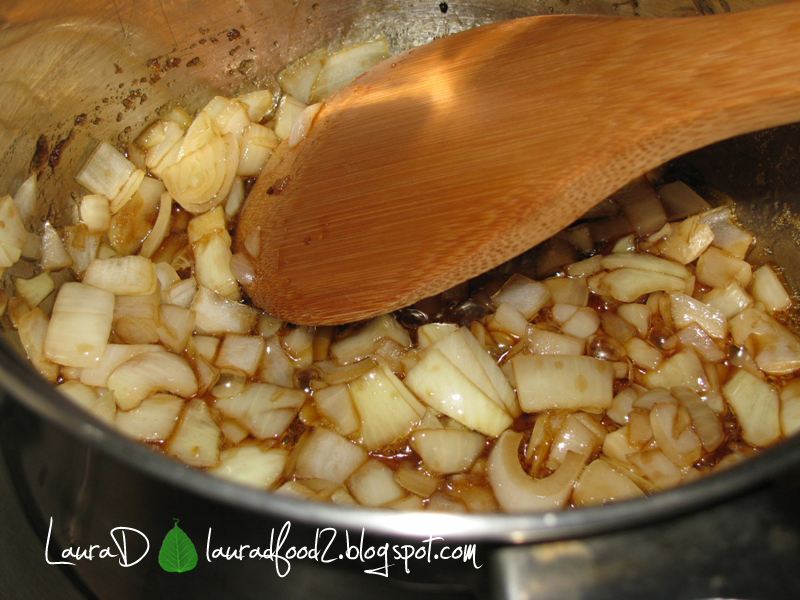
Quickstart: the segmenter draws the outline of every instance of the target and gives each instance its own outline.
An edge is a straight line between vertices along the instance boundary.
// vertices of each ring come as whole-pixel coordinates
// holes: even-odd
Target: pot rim
[[[123,436],[56,393],[54,386],[45,380],[4,340],[0,340],[0,388],[8,393],[10,399],[97,451],[104,452],[123,464],[185,491],[215,502],[262,515],[312,526],[333,527],[346,530],[363,530],[371,534],[399,538],[417,538],[440,537],[446,540],[460,539],[473,541],[517,543],[538,542],[602,533],[634,526],[703,508],[754,488],[800,461],[800,436],[794,436],[758,453],[749,459],[722,471],[652,496],[589,508],[531,513],[455,514],[444,513],[402,512],[385,509],[340,506],[288,497],[259,490],[211,476]]]

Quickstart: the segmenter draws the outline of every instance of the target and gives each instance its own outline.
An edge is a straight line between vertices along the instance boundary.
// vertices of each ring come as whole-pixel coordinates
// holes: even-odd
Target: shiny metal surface
[[[484,22],[530,14],[569,12],[655,16],[688,15],[743,9],[764,2],[666,1],[603,2],[599,0],[522,2],[513,0],[449,2],[446,11],[439,3],[417,0],[296,1],[194,0],[32,3],[27,0],[6,0],[0,7],[0,192],[13,191],[31,172],[37,172],[42,191],[34,225],[47,218],[62,224],[75,216],[78,189],[71,177],[94,140],[124,141],[139,132],[156,111],[178,99],[192,110],[216,92],[232,93],[274,83],[272,73],[289,60],[322,45],[347,44],[382,32],[396,50]],[[214,480],[120,437],[59,397],[18,356],[13,332],[3,327],[10,345],[0,348],[0,384],[14,400],[0,414],[0,443],[18,490],[30,505],[34,529],[44,539],[48,517],[54,516],[53,543],[61,548],[105,537],[111,527],[127,524],[149,532],[157,544],[175,517],[199,540],[211,526],[231,543],[263,538],[288,520],[296,526],[298,536],[312,535],[317,526],[367,532],[376,540],[416,539],[430,535],[477,542],[486,558],[500,545],[577,538],[625,529],[707,507],[771,480],[800,462],[800,440],[793,439],[728,472],[642,501],[572,512],[526,515],[423,515],[311,505]],[[203,572],[177,580],[164,575],[152,558],[139,568],[123,569],[106,561],[83,561],[74,569],[99,598],[185,597],[190,591],[205,597],[263,597],[264,586],[287,597],[304,597],[309,593],[364,586],[384,594],[432,591],[461,595],[477,590],[486,596],[498,588],[494,576],[511,577],[505,570],[431,566],[387,582],[365,575],[356,565],[300,564],[288,583],[258,563],[204,565]],[[789,127],[717,145],[676,161],[675,168],[735,199],[741,220],[758,234],[763,258],[778,257],[790,282],[800,290],[796,215],[800,175],[795,163],[800,129]]]

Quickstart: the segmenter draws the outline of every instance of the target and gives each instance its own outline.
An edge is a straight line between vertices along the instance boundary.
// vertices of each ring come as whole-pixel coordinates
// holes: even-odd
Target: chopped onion
[[[254,445],[247,445],[228,449],[220,453],[218,464],[207,471],[214,475],[241,484],[264,490],[269,489],[279,480],[282,475],[288,460],[288,452],[282,448],[263,449]]]
[[[271,383],[284,387],[293,387],[293,382],[294,364],[292,360],[285,351],[277,336],[272,336],[266,340],[265,346],[259,378],[262,382]]]
[[[259,439],[265,439],[279,436],[284,432],[296,415],[299,409],[306,399],[306,394],[299,390],[284,388],[271,384],[266,383],[248,382],[241,393],[234,396],[218,399],[215,406],[224,414],[237,420],[249,430],[253,436]]]
[[[733,281],[724,288],[715,288],[702,297],[702,301],[718,311],[727,319],[731,319],[753,304],[754,300],[737,282]]]
[[[14,278],[14,285],[18,292],[27,302],[29,306],[33,308],[37,306],[48,296],[55,290],[55,283],[53,278],[48,272],[44,272],[29,279],[18,278]]]
[[[627,355],[635,364],[641,368],[650,370],[658,368],[663,358],[662,353],[656,348],[641,338],[633,337],[625,343],[625,351]]]
[[[169,437],[177,422],[184,403],[182,398],[169,394],[154,394],[143,400],[139,406],[129,411],[116,411],[115,426],[124,434],[135,439],[143,441],[163,441]]]
[[[526,412],[536,412],[557,408],[601,412],[610,406],[613,399],[613,368],[611,363],[586,356],[550,355],[518,355],[511,359],[517,385],[517,391],[521,408]]]
[[[49,320],[45,313],[39,308],[35,308],[20,317],[17,323],[17,330],[23,347],[29,359],[38,372],[48,381],[55,383],[59,377],[60,367],[45,356],[45,342],[49,326]]]
[[[510,426],[512,418],[504,407],[489,397],[440,351],[435,348],[429,348],[425,355],[406,376],[405,383],[427,405],[470,428],[489,436],[496,436]]]
[[[613,194],[612,198],[622,207],[623,211],[633,226],[637,235],[642,236],[658,231],[667,221],[666,215],[659,199],[650,183],[643,177],[635,180],[620,190]]]
[[[66,249],[57,230],[52,226],[50,222],[45,222],[41,240],[41,257],[39,263],[41,267],[44,271],[55,271],[72,266],[73,260]]]
[[[557,354],[580,355],[584,354],[585,341],[576,339],[569,336],[557,333],[533,326],[528,328],[526,344],[526,348],[533,354]]]
[[[748,286],[752,278],[752,269],[749,263],[725,252],[714,246],[710,246],[697,260],[696,272],[697,280],[706,285],[717,288],[725,288],[735,281],[744,287]]]
[[[369,459],[350,476],[347,481],[347,486],[353,497],[363,506],[379,507],[401,499],[406,495],[404,490],[395,482],[393,470],[375,459]]]
[[[159,337],[159,341],[170,351],[177,354],[181,353],[187,348],[193,332],[195,320],[195,315],[193,311],[182,307],[168,304],[162,304],[159,308],[159,323],[157,327],[157,332]]]
[[[147,352],[164,352],[163,347],[155,344],[141,345],[108,343],[102,356],[95,366],[83,368],[80,374],[80,381],[86,385],[98,387],[106,387],[108,382],[109,375],[121,365],[137,355]]]
[[[644,492],[634,483],[632,479],[621,470],[613,466],[607,460],[596,459],[585,467],[576,484],[572,497],[573,504],[578,507],[590,506],[631,499],[644,497]]]
[[[751,291],[755,300],[763,304],[766,311],[771,313],[786,310],[791,306],[792,300],[775,271],[770,265],[763,265],[754,271],[751,287]]]
[[[240,95],[237,99],[245,105],[251,122],[258,123],[268,116],[272,112],[275,102],[275,98],[270,90],[258,90],[256,91]]]
[[[62,285],[56,298],[46,336],[44,349],[46,359],[62,365],[80,367],[95,367],[104,353],[112,327],[115,298],[111,292],[78,282],[67,282]]]
[[[278,83],[283,91],[305,103],[309,103],[309,93],[322,67],[323,62],[327,56],[325,48],[320,48],[290,63],[281,69],[276,75]]]
[[[351,46],[324,58],[321,69],[309,91],[309,100],[314,103],[323,100],[340,88],[368,70],[373,66],[389,57],[389,47],[386,39],[382,38],[377,40],[354,46]]]
[[[313,396],[317,409],[322,417],[332,424],[335,429],[342,435],[348,436],[354,434],[359,428],[360,423],[358,414],[353,403],[348,386],[339,384],[315,391]]]
[[[787,437],[794,434],[800,430],[800,382],[791,382],[780,390],[780,421],[782,434]]]
[[[406,462],[403,462],[394,474],[394,478],[397,483],[405,489],[417,496],[424,498],[430,497],[436,490],[439,484],[439,478],[423,470],[416,469]]]
[[[260,365],[266,341],[260,336],[229,334],[224,337],[214,364],[224,372],[240,374],[249,377],[254,376]]]
[[[5,195],[0,200],[0,268],[10,267],[20,259],[23,247],[26,241],[27,233],[14,200],[10,195]]]
[[[307,107],[307,104],[299,100],[288,94],[284,94],[281,98],[277,108],[274,126],[274,132],[279,140],[283,140],[289,137],[293,126],[296,121]]]
[[[136,407],[147,397],[157,392],[168,392],[186,398],[194,396],[198,389],[197,378],[185,359],[180,356],[166,352],[144,352],[133,357],[118,367],[109,375],[107,385],[114,394],[118,405],[122,410],[129,410]]]
[[[314,119],[322,106],[322,103],[315,103],[305,108],[295,120],[292,125],[287,141],[289,148],[294,148],[307,136],[313,124]]]
[[[635,327],[638,335],[646,335],[650,328],[651,313],[645,304],[627,303],[617,307],[617,314],[623,319]]]
[[[577,454],[569,453],[558,469],[548,477],[540,479],[532,478],[523,470],[518,457],[518,450],[523,434],[507,429],[500,435],[489,456],[488,470],[489,482],[496,498],[502,508],[510,512],[555,510],[564,506],[572,492],[574,484],[584,466],[584,459]]]
[[[420,456],[426,467],[434,473],[449,474],[467,471],[473,464],[479,454],[486,447],[486,438],[479,433],[465,430],[437,428],[433,429],[421,429],[414,430],[409,439],[410,445]]]
[[[582,278],[564,277],[555,277],[544,280],[544,284],[547,286],[553,304],[566,304],[578,306],[585,306],[588,304],[589,290],[586,279]]]
[[[704,448],[708,452],[713,452],[724,440],[724,433],[722,424],[713,410],[693,391],[685,387],[673,387],[671,391],[672,395],[679,400],[681,404],[688,412],[692,420],[692,424],[700,439]]]
[[[407,331],[390,315],[384,315],[375,318],[354,333],[335,342],[331,346],[331,355],[342,364],[346,364],[360,360],[372,353],[378,340],[385,337],[392,339],[404,347],[411,347],[411,340]]]
[[[662,452],[678,467],[686,467],[691,465],[702,456],[702,445],[700,439],[692,428],[687,427],[680,431],[676,425],[681,407],[671,403],[656,403],[650,411],[650,424],[652,428],[654,438]]]
[[[742,438],[749,444],[759,447],[767,446],[777,442],[780,437],[780,409],[778,393],[773,386],[759,379],[743,369],[738,369],[722,387],[723,395],[736,415],[742,430]]]
[[[246,334],[253,330],[257,319],[257,312],[254,308],[225,298],[207,287],[200,284],[190,307],[196,313],[196,330],[200,333],[212,334],[241,333]]]
[[[424,412],[424,409],[408,390],[405,383],[399,380],[386,366],[380,366],[348,384],[353,402],[361,422],[360,432],[362,444],[369,450],[375,450],[390,444],[406,435],[419,420]]]
[[[640,474],[650,481],[657,489],[664,489],[676,486],[684,479],[685,475],[684,471],[673,463],[659,448],[646,448],[628,455],[628,460]]]
[[[724,339],[728,332],[728,325],[726,320],[720,312],[705,304],[685,294],[674,292],[669,294],[669,300],[672,320],[677,327],[682,328],[694,323],[698,325],[713,338]]]
[[[240,155],[237,170],[237,175],[246,177],[258,175],[279,142],[278,138],[273,130],[256,123],[251,123],[244,132],[240,149]],[[310,127],[310,122],[305,125]]]
[[[161,193],[158,215],[153,227],[144,240],[141,247],[140,252],[142,256],[150,258],[155,252],[164,240],[168,232],[170,223],[172,202],[171,196],[167,192]]]
[[[711,209],[710,205],[687,185],[681,181],[675,181],[660,187],[656,189],[666,213],[667,218],[671,221],[685,218]]]
[[[701,222],[708,224],[714,234],[714,246],[737,258],[742,259],[746,256],[754,241],[753,235],[745,231],[733,222],[730,207],[724,206],[704,213],[699,216]]]
[[[336,433],[323,427],[316,427],[303,434],[295,447],[293,458],[295,462],[294,473],[299,478],[318,478],[337,483],[344,483],[351,474],[367,460],[368,455],[365,449]]]
[[[651,389],[660,388],[669,389],[676,386],[681,386],[689,388],[702,396],[711,389],[703,365],[695,351],[690,348],[686,348],[663,361],[658,369],[647,373],[642,378],[643,384]]]
[[[652,273],[656,273],[686,279],[690,277],[690,272],[682,265],[676,262],[651,255],[639,253],[618,253],[604,256],[601,261],[602,268],[609,270],[623,269],[630,269],[643,270]]]
[[[79,208],[81,221],[86,225],[89,231],[94,233],[106,231],[110,224],[111,215],[109,201],[105,196],[96,194],[83,196]]]
[[[530,279],[520,274],[515,274],[491,297],[496,308],[504,302],[518,310],[528,321],[537,315],[541,309],[550,304],[550,292],[547,286],[542,283]]]
[[[111,145],[106,142],[101,142],[92,153],[85,164],[78,172],[76,176],[76,181],[85,188],[94,194],[100,194],[110,199],[114,198],[122,191],[136,170],[136,167]],[[132,194],[135,189],[130,190]]]
[[[114,258],[102,259],[95,259],[89,264],[84,274],[83,283],[89,285],[109,291],[117,295],[150,295],[156,292],[158,282],[155,265],[149,258],[133,255]]]
[[[706,223],[701,223],[697,215],[686,219],[679,224],[667,238],[657,244],[657,248],[661,255],[684,265],[691,263],[695,260],[710,246],[714,239],[714,235],[710,227]]]
[[[612,297],[617,300],[624,302],[633,302],[642,296],[657,291],[683,291],[686,287],[686,280],[677,276],[636,268],[618,268],[603,275],[598,281],[596,290],[599,294]]]
[[[166,451],[187,465],[199,467],[213,467],[219,463],[219,450],[221,439],[220,431],[213,419],[207,405],[202,399],[196,398],[188,402],[179,421],[176,432],[166,446]]]

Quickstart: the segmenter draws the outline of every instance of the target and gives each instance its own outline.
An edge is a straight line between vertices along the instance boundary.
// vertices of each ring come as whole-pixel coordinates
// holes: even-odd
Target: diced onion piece
[[[488,397],[503,407],[514,417],[518,416],[521,412],[513,389],[493,358],[480,344],[467,328],[462,327],[434,344],[433,348],[439,351]]]
[[[290,130],[287,142],[290,148],[296,147],[299,143],[305,139],[313,124],[314,119],[322,106],[322,103],[316,103],[306,107],[294,121]]]
[[[788,384],[780,390],[780,421],[782,434],[787,437],[792,435],[800,431],[800,382],[795,381]]]
[[[663,361],[657,370],[646,373],[642,379],[644,385],[650,389],[659,388],[669,389],[676,386],[682,386],[691,389],[702,396],[710,390],[708,378],[696,351],[686,348]]]
[[[656,403],[650,411],[650,424],[652,428],[654,438],[658,446],[671,461],[679,467],[686,467],[691,465],[701,457],[703,449],[700,439],[691,427],[687,427],[680,431],[676,425],[680,408],[674,403]]]
[[[249,434],[247,429],[234,420],[228,419],[223,419],[219,424],[220,429],[226,439],[232,443],[237,445],[244,441]]]
[[[755,300],[763,304],[766,311],[771,313],[786,310],[791,306],[792,301],[790,296],[773,268],[769,265],[763,265],[754,271],[751,286],[751,291]]]
[[[546,285],[519,274],[515,274],[491,297],[496,308],[505,302],[517,309],[527,320],[531,320],[539,311],[550,303],[550,291]]]
[[[567,320],[562,323],[561,329],[564,334],[581,339],[587,338],[596,332],[600,324],[600,318],[594,309],[587,307],[580,307]]]
[[[48,296],[52,293],[55,288],[55,283],[52,276],[47,271],[28,279],[20,278],[14,278],[14,285],[18,292],[27,302],[30,307],[36,307]]]
[[[227,299],[205,286],[199,285],[190,307],[196,314],[196,328],[199,333],[214,334],[237,333],[249,333],[255,326],[258,314],[257,310],[252,307]]]
[[[662,353],[656,348],[641,338],[634,337],[625,342],[625,351],[627,355],[635,364],[641,368],[650,370],[658,368],[663,358]]]
[[[226,218],[229,222],[232,221],[239,212],[245,200],[245,190],[243,178],[237,175],[234,180],[224,206],[224,210]]]
[[[361,421],[360,435],[363,445],[370,451],[383,447],[405,436],[420,419],[425,410],[408,390],[405,383],[401,381],[384,366],[380,366],[350,383],[349,387],[352,399]]]
[[[752,305],[754,300],[737,282],[733,281],[727,287],[721,288],[714,288],[702,298],[702,301],[720,312],[725,319],[730,319]]]
[[[737,258],[742,259],[746,256],[754,241],[754,236],[741,228],[733,222],[730,207],[724,206],[706,212],[698,216],[700,221],[709,225],[714,235],[714,246]]]
[[[667,218],[661,203],[653,187],[644,177],[637,179],[615,193],[612,197],[622,208],[624,213],[633,226],[637,235],[642,236],[658,231],[666,222]]]
[[[696,275],[699,282],[715,288],[725,288],[735,281],[744,287],[748,286],[752,278],[752,268],[748,262],[733,256],[714,246],[710,246],[697,260]]]
[[[199,240],[192,243],[195,260],[195,277],[199,285],[212,290],[230,300],[238,301],[241,297],[239,285],[231,269],[232,254],[230,244],[230,236],[224,231],[209,234],[204,236]],[[218,206],[215,210],[222,210]]]
[[[684,471],[673,463],[661,450],[657,448],[648,447],[640,451],[628,455],[628,460],[642,476],[648,480],[658,489],[664,489],[676,486],[684,479],[685,475]]]
[[[50,361],[67,366],[84,367],[94,367],[103,355],[111,330],[115,298],[113,293],[82,283],[68,282],[63,284],[58,293],[52,313],[45,341],[45,357]]]
[[[215,135],[206,143],[163,170],[161,178],[172,197],[187,211],[197,213],[209,209],[223,200],[229,189],[224,189],[223,185],[230,175],[230,184],[232,184],[238,158],[238,147],[230,133],[228,139]],[[232,145],[237,146],[233,161],[229,160],[230,149]]]
[[[141,169],[135,169],[128,180],[119,191],[116,196],[110,198],[109,209],[111,214],[115,214],[128,203],[145,178],[145,171]]]
[[[609,408],[613,399],[613,388],[614,372],[611,363],[586,356],[550,355],[518,355],[511,359],[516,381],[520,405],[524,412],[537,412],[558,408],[599,412]]]
[[[100,194],[110,199],[115,198],[124,188],[137,168],[126,157],[107,142],[101,142],[94,150],[76,176],[76,181],[85,188],[94,194]]]
[[[171,216],[172,198],[166,191],[161,195],[158,215],[152,229],[148,233],[141,246],[140,253],[142,256],[150,258],[159,247],[164,240],[169,230]]]
[[[181,417],[175,433],[166,446],[167,453],[177,458],[182,462],[190,466],[201,467],[213,467],[219,463],[219,448],[221,440],[220,430],[214,421],[207,405],[202,399],[197,398],[190,401],[187,405]]]
[[[263,356],[259,379],[266,383],[272,383],[284,387],[293,387],[294,363],[283,348],[277,336],[273,336],[267,339]]]
[[[169,351],[178,354],[183,352],[187,348],[194,329],[195,315],[193,311],[179,306],[164,304],[159,306],[159,324],[157,328],[159,339]]]
[[[253,123],[258,123],[270,114],[274,108],[275,100],[273,93],[269,90],[264,89],[255,91],[238,96],[237,100],[241,102],[245,105],[249,118]]]
[[[373,353],[377,340],[385,337],[393,340],[406,348],[411,346],[411,340],[407,331],[390,315],[383,315],[373,319],[354,333],[335,342],[331,346],[331,355],[342,364],[346,364],[360,360]]]
[[[81,221],[85,224],[90,232],[103,232],[107,230],[110,223],[111,215],[108,198],[102,195],[96,194],[83,196],[79,208]]]
[[[601,263],[604,269],[611,270],[619,269],[623,268],[640,270],[687,279],[692,275],[685,267],[678,263],[673,261],[647,254],[633,253],[623,253],[611,254],[603,257]]]
[[[323,427],[316,427],[302,435],[295,448],[293,458],[295,462],[294,473],[297,478],[318,478],[337,483],[344,483],[351,474],[367,460],[368,455],[365,449],[336,433]]]
[[[573,504],[578,507],[585,507],[631,499],[644,497],[644,493],[625,472],[613,466],[607,460],[596,459],[585,467],[576,484],[572,497]]]
[[[88,266],[83,278],[83,283],[112,292],[117,295],[150,295],[156,291],[158,283],[155,264],[148,258],[136,255],[104,259],[95,259]]]
[[[244,132],[240,149],[240,155],[237,170],[237,175],[246,177],[258,175],[275,148],[279,141],[274,131],[269,128],[252,122]]]
[[[712,409],[693,391],[685,387],[672,387],[671,393],[689,413],[693,426],[701,441],[704,449],[708,452],[713,452],[724,440],[724,433],[722,424]]]
[[[81,276],[88,267],[88,266],[97,256],[99,248],[101,244],[102,235],[90,233],[84,224],[79,224],[75,226],[69,226],[64,228],[65,247],[72,260],[71,270],[77,276]]]
[[[451,323],[429,323],[421,326],[417,329],[418,349],[422,350],[432,345],[458,329],[458,325]]]
[[[299,100],[288,94],[284,94],[281,98],[277,108],[274,126],[274,132],[279,140],[283,140],[289,137],[293,126],[296,121],[307,107],[307,104]]]
[[[466,471],[472,466],[480,452],[485,448],[486,438],[479,433],[465,430],[437,428],[438,429],[417,429],[411,434],[409,441],[411,446],[420,456],[426,467],[435,473],[448,474],[457,473]]]
[[[603,275],[597,282],[597,293],[610,297],[623,302],[633,302],[642,296],[657,291],[683,291],[686,287],[686,280],[677,276],[636,268],[618,268]]]
[[[586,279],[582,278],[564,277],[553,277],[545,280],[544,283],[547,287],[553,304],[565,304],[579,306],[585,306],[588,304],[589,290]]]
[[[239,421],[258,439],[265,439],[279,436],[284,432],[296,415],[300,407],[305,402],[306,396],[301,390],[283,388],[272,384],[265,383],[249,382],[245,386],[243,391],[237,395],[217,400],[216,406],[222,413]]]
[[[149,344],[156,343],[159,339],[158,329],[160,322],[159,302],[160,298],[158,293],[152,293],[147,295],[130,295],[116,296],[113,327],[114,335],[119,341],[129,344]]]
[[[489,397],[438,349],[430,348],[422,359],[408,373],[404,382],[419,398],[429,406],[470,428],[489,436],[497,436],[511,425],[512,418],[504,407]]]
[[[712,363],[720,362],[726,359],[727,355],[707,333],[704,329],[695,324],[692,324],[678,331],[676,336],[684,347],[692,347],[705,362]]]
[[[263,449],[253,444],[223,450],[220,454],[218,464],[207,471],[209,473],[230,481],[264,490],[268,490],[279,480],[283,473],[288,460],[288,450],[280,448]]]
[[[774,387],[742,369],[738,369],[723,386],[722,391],[724,396],[737,418],[741,427],[743,440],[754,446],[761,447],[768,446],[778,441],[780,437],[779,397]]]
[[[522,437],[522,433],[506,430],[497,440],[489,456],[488,463],[489,482],[496,498],[503,509],[510,512],[554,510],[563,507],[571,495],[575,482],[584,466],[584,459],[577,454],[569,453],[559,468],[551,476],[540,479],[533,479],[523,470],[518,457],[518,450]]]
[[[55,383],[58,378],[60,370],[60,366],[45,357],[45,342],[50,320],[40,308],[35,308],[19,318],[17,328],[21,343],[29,359],[38,372],[48,381]]]
[[[108,378],[108,388],[114,393],[119,407],[123,410],[129,410],[136,407],[147,397],[157,392],[168,392],[186,398],[194,396],[198,390],[197,378],[186,360],[180,356],[171,353],[145,352],[135,356],[116,368]]]
[[[650,328],[651,311],[644,304],[628,303],[620,305],[617,309],[617,314],[626,321],[635,327],[637,331],[640,335],[646,335]]]
[[[309,91],[309,101],[318,102],[327,98],[334,92],[389,56],[389,47],[386,39],[382,38],[374,41],[346,48],[325,58],[322,67]]]
[[[745,346],[753,356],[754,361],[762,371],[771,375],[787,375],[800,369],[800,341],[785,327],[772,317],[760,310],[752,307],[743,311],[730,321],[732,337],[735,344],[740,347]]]
[[[309,103],[309,93],[322,67],[323,62],[327,56],[325,48],[319,48],[283,67],[276,75],[278,83],[283,91],[305,103]]]
[[[571,277],[587,277],[596,273],[602,269],[601,263],[602,259],[602,256],[598,254],[584,260],[573,263],[565,267],[566,274]]]
[[[532,354],[557,354],[580,355],[584,354],[585,341],[576,339],[572,337],[535,327],[528,327],[526,346]]]
[[[164,169],[175,162],[177,158],[177,153],[181,146],[185,132],[184,128],[171,121],[157,121],[137,139],[137,143],[145,152],[145,164],[149,171],[157,177],[161,177]],[[149,133],[155,134],[142,145],[139,141],[142,136]]]
[[[607,432],[603,427],[591,422],[591,416],[583,412],[577,412],[568,414],[561,425],[553,435],[549,454],[545,466],[551,469],[556,469],[566,458],[570,452],[577,454],[587,459],[599,449],[601,443]]]
[[[322,417],[329,421],[340,434],[349,436],[357,431],[360,423],[358,414],[355,409],[348,386],[340,383],[314,392],[313,396],[316,407]]]
[[[352,495],[361,505],[373,507],[382,506],[401,499],[406,495],[404,490],[394,481],[393,470],[375,459],[369,459],[352,474],[347,481],[347,486]]]
[[[670,221],[682,219],[709,210],[711,207],[707,202],[682,181],[675,181],[657,188],[657,192],[660,198],[668,219]]]
[[[74,380],[70,380],[56,387],[57,389],[92,415],[102,421],[109,424],[114,424],[117,408],[113,398],[113,394],[106,390],[97,391]]]
[[[16,204],[10,195],[5,195],[0,200],[0,267],[4,268],[9,267],[18,261],[21,256],[23,247],[27,237],[27,232],[22,221]]]
[[[423,498],[429,498],[436,490],[439,483],[439,478],[425,471],[414,468],[407,462],[403,462],[395,472],[394,475],[395,481],[401,486],[413,494]]]
[[[631,411],[633,407],[633,402],[637,399],[638,394],[634,386],[629,386],[621,390],[615,395],[610,408],[606,410],[606,415],[620,425],[623,425],[628,422],[628,415]]]
[[[129,411],[117,411],[115,421],[115,425],[118,430],[129,437],[142,441],[162,441],[168,438],[175,427],[184,404],[184,399],[173,395],[160,393],[143,400],[139,406]]]
[[[22,182],[14,194],[13,199],[20,216],[22,223],[31,223],[36,209],[37,183],[37,176],[35,173]]]
[[[705,304],[683,293],[675,292],[669,294],[670,307],[672,320],[677,327],[682,328],[694,323],[701,327],[711,336],[718,339],[724,339],[728,332],[728,325],[726,320],[720,312]]]
[[[41,240],[41,257],[39,263],[40,267],[45,271],[55,271],[72,266],[73,260],[66,249],[57,230],[49,222],[45,222]]]
[[[265,344],[264,338],[260,336],[229,334],[224,337],[214,364],[224,372],[241,374],[250,377],[254,376],[261,362]]]
[[[667,238],[657,244],[657,248],[661,255],[684,265],[694,261],[710,246],[714,239],[714,235],[710,227],[706,223],[701,223],[697,215],[686,219],[677,226]]]
[[[162,346],[154,344],[140,345],[124,344],[107,344],[104,351],[103,355],[95,366],[87,368],[82,368],[80,376],[80,381],[86,385],[98,387],[106,387],[108,382],[109,375],[121,365],[137,355],[147,352],[163,352],[164,350]]]

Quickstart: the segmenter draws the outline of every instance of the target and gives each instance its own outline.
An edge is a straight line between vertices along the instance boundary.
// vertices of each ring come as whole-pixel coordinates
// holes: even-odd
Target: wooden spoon
[[[305,139],[291,148],[284,142],[273,156],[249,196],[239,220],[234,247],[252,261],[254,277],[244,288],[254,303],[280,318],[299,324],[335,324],[363,319],[403,307],[494,267],[546,239],[633,178],[682,153],[731,136],[800,120],[800,3],[789,3],[745,12],[700,18],[640,19],[576,16],[541,16],[496,23],[439,39],[383,62],[323,103]]]

